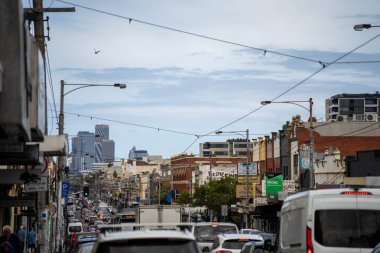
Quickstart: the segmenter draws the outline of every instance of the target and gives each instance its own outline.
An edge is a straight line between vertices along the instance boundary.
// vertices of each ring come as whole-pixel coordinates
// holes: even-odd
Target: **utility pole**
[[[310,179],[309,188],[312,189],[314,189],[315,179],[314,168],[313,164],[314,156],[314,147],[313,120],[313,115],[312,111],[313,103],[312,98],[309,98],[309,111],[310,115],[309,122],[310,146],[310,157],[309,155],[310,161],[309,160]]]
[[[33,0],[33,9],[28,8],[24,9],[25,19],[30,21],[34,21],[34,36],[37,42],[45,64],[46,61],[45,50],[44,17],[44,12],[74,12],[76,8],[55,8],[43,9],[43,0]],[[41,236],[41,252],[53,252],[53,240],[54,236],[51,232],[50,244],[48,244],[48,225],[45,223],[40,223],[38,229]],[[50,200],[49,196],[49,192],[38,192],[38,212],[39,218],[46,209],[47,209],[47,205]],[[45,135],[48,135],[48,129],[47,96],[45,96],[45,127],[44,131]],[[45,80],[45,94],[47,94],[47,89],[46,74],[44,78]],[[56,234],[58,228],[58,221],[56,221]],[[57,241],[58,242],[60,238],[56,235]],[[58,171],[63,168],[62,167],[58,167]],[[59,243],[54,245],[56,249]],[[57,180],[56,182],[56,189],[57,187]],[[58,210],[61,208],[58,206]],[[52,224],[51,228],[54,226]],[[58,198],[57,201],[58,204]]]

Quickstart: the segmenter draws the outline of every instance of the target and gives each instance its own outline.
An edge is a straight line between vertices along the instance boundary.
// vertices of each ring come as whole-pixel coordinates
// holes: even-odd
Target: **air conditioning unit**
[[[344,116],[340,115],[337,117],[337,121],[343,121],[348,118],[346,117],[348,116]]]
[[[373,122],[377,121],[378,116],[376,115],[378,114],[367,114],[366,117],[366,121]]]

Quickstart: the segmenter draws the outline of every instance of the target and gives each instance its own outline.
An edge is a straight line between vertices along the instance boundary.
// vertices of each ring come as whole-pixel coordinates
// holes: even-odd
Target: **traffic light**
[[[85,197],[89,197],[89,186],[83,186],[83,196]]]

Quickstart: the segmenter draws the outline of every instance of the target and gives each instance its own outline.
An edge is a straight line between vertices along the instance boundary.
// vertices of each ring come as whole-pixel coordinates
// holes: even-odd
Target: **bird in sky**
[[[96,50],[94,47],[94,53],[97,54],[102,50]]]

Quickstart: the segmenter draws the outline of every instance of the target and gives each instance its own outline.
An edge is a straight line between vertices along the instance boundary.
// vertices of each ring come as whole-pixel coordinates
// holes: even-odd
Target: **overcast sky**
[[[203,136],[216,130],[231,131],[242,131],[249,129],[252,139],[277,131],[297,113],[307,121],[308,111],[293,105],[273,104],[261,108],[260,101],[276,99],[275,101],[306,100],[312,97],[314,101],[314,115],[319,121],[324,120],[324,99],[340,93],[373,93],[380,90],[380,63],[341,63],[328,66],[307,81],[300,83],[322,67],[320,62],[332,62],[379,34],[380,28],[374,28],[360,32],[353,31],[353,25],[360,23],[380,24],[380,0],[288,0],[266,1],[220,0],[169,0],[165,1],[151,0],[67,0],[71,3],[95,9],[91,10],[76,6],[75,13],[50,13],[50,39],[47,43],[56,107],[59,111],[59,82],[64,79],[66,83],[101,84],[126,83],[128,87],[123,90],[106,87],[87,88],[76,91],[65,96],[65,132],[73,136],[79,131],[94,131],[95,124],[110,124],[110,136],[116,143],[116,157],[127,157],[130,149],[134,146],[148,151],[150,155],[161,155],[166,158],[185,151],[199,154],[199,143],[209,141],[223,141],[229,138],[239,138],[239,135],[219,136]],[[341,62],[380,61],[380,37],[340,60]],[[57,134],[57,114],[51,110],[49,125],[52,134]],[[56,0],[44,1],[45,7],[72,7],[72,5]],[[54,98],[49,90],[50,109],[54,110]],[[280,55],[282,54],[300,57],[306,60]],[[216,40],[195,36],[188,33],[205,36]],[[111,13],[119,16],[108,15],[94,10]],[[29,8],[29,2],[24,0],[24,6]],[[170,30],[163,27],[180,30],[186,33]],[[90,117],[77,116],[73,114],[85,115]],[[97,55],[93,49],[100,50]],[[65,92],[72,87],[66,86]],[[137,125],[152,127],[146,128]]]

